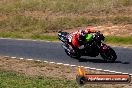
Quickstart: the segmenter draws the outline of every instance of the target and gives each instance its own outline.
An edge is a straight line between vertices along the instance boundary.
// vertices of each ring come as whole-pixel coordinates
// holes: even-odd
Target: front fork
[[[99,48],[100,48],[100,53],[104,53],[108,51],[109,50],[109,46],[103,43],[102,42]]]

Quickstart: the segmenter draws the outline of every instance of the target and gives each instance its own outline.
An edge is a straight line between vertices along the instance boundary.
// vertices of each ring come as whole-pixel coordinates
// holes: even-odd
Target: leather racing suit
[[[85,34],[95,33],[95,31],[91,28],[86,28],[85,30],[81,30],[71,33],[69,39],[68,37],[69,41],[70,42],[71,42],[74,47],[80,49],[84,48],[83,47],[82,45],[84,44],[80,43],[81,40],[81,42],[85,41],[80,38],[81,37]]]

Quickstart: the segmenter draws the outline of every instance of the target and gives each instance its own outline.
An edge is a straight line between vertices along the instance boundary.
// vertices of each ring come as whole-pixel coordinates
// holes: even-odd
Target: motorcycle
[[[83,49],[77,49],[73,46],[71,42],[72,38],[73,37],[69,34],[71,33],[59,31],[58,34],[59,41],[60,39],[62,42],[62,46],[64,49],[67,55],[71,57],[72,58],[80,59],[81,56],[86,56],[95,57],[99,55],[103,58],[104,61],[109,62],[115,62],[115,61],[117,58],[116,52],[109,46],[104,43],[103,42],[105,38],[100,32],[93,33],[92,36],[92,40],[91,38],[90,42],[85,42],[84,47]],[[85,38],[87,41],[88,34],[87,35],[86,33]]]

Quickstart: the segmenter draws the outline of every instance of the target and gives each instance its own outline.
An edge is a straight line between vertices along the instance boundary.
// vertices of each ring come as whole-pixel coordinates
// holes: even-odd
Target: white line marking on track
[[[30,61],[34,59],[26,59]]]
[[[48,63],[52,63],[52,64],[56,62],[50,62]]]
[[[23,60],[25,58],[20,58],[18,59]]]
[[[11,57],[9,56],[3,56],[6,58]]]
[[[125,48],[129,48],[127,47],[122,47]]]
[[[11,57],[12,59],[16,59],[16,57]]]
[[[62,65],[68,66],[71,64],[64,64]]]
[[[111,70],[102,70],[108,72]]]
[[[42,60],[34,60],[40,62]]]
[[[62,63],[56,63],[59,65],[64,64]]]
[[[132,76],[132,74],[120,72],[113,71],[100,69],[88,67],[82,66],[73,65],[60,63],[52,62],[44,61],[42,62],[49,63],[54,63],[60,65],[68,66],[75,67],[84,67],[86,69],[92,70],[96,70],[101,71],[114,73],[123,74],[130,74],[128,75]],[[41,60],[28,59],[24,59],[26,60],[30,60],[39,61],[43,61]],[[17,57],[3,56],[6,57],[11,57],[9,58],[17,59]],[[20,60],[25,58],[19,58]]]
[[[108,72],[114,73],[117,71],[110,71]]]
[[[131,75],[132,77],[132,74],[128,74]]]
[[[96,68],[88,68],[91,70],[96,70]]]
[[[85,69],[89,69],[91,67],[84,67]]]
[[[121,73],[124,74],[130,74],[128,73]]]
[[[123,72],[114,72],[120,74]]]
[[[102,71],[102,69],[101,69],[97,69],[95,70]]]
[[[48,61],[44,61],[42,62],[48,63]]]
[[[77,66],[80,67],[85,67],[83,66]]]
[[[76,67],[76,65],[69,65],[72,67]]]

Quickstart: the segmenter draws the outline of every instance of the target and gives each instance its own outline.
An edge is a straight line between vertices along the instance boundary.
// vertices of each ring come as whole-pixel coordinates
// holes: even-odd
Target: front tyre
[[[115,62],[115,61],[117,58],[117,56],[115,52],[112,48],[109,48],[106,52],[102,53],[100,53],[101,57],[107,62]]]

